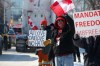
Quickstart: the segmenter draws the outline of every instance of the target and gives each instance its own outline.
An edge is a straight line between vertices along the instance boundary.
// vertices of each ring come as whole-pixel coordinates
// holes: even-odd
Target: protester
[[[0,55],[2,55],[2,51],[3,39],[1,35],[0,36]]]
[[[74,58],[74,62],[76,62],[76,57],[78,60],[78,62],[81,62],[80,55],[79,47],[75,46],[74,47],[74,53],[73,54]]]
[[[74,54],[73,52],[74,58],[74,62],[76,62],[76,56],[78,58],[78,62],[81,62],[80,55],[79,47],[75,46],[75,44],[74,45]],[[76,43],[77,42],[72,41],[75,43]],[[74,34],[74,36],[75,36],[75,35]]]
[[[75,43],[74,44],[78,47],[84,48],[85,49],[84,60],[84,66],[100,66],[100,36],[99,35],[97,36],[81,37],[77,34],[75,34],[74,37],[74,41]]]
[[[55,28],[56,26],[58,33],[57,31],[56,40],[56,45],[54,49],[55,59],[55,66],[74,66],[73,61],[73,57],[74,47],[72,39],[74,35],[75,32],[74,23],[73,19],[67,14],[67,15],[60,16],[56,18],[55,24]]]
[[[48,54],[50,47],[51,46],[46,46],[44,43],[45,47],[39,48],[37,50],[37,54],[39,58],[39,62],[38,60],[39,63],[39,66],[50,66],[50,63],[48,59]],[[41,30],[46,30],[47,32],[46,38],[47,40],[50,39],[51,33],[50,35],[51,31],[50,33],[50,27],[47,26],[47,20],[44,20],[40,22],[41,28]]]
[[[55,37],[57,33],[57,29],[55,27],[53,23],[52,22],[49,26],[51,31],[51,36],[50,40],[51,38],[50,49],[48,56],[48,59],[53,62],[52,65],[53,66],[55,66],[55,62],[54,59],[55,57],[53,49],[54,49],[54,46],[56,43]]]
[[[6,34],[4,34],[3,42],[4,50],[7,50],[8,48],[8,38]]]

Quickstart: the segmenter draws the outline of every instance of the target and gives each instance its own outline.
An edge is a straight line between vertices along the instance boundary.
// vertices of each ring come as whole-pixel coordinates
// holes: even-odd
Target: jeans
[[[73,54],[68,54],[70,55],[60,56],[56,56],[55,59],[55,66],[74,66],[73,58]]]

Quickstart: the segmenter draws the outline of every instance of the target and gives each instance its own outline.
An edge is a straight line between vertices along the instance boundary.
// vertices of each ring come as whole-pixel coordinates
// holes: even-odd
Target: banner
[[[46,31],[44,30],[29,30],[28,43],[29,46],[40,47],[44,47],[44,44],[43,43],[46,39]]]
[[[76,12],[73,14],[74,22],[76,33],[76,34],[80,34],[78,35],[85,37],[91,36],[100,35],[100,10],[95,10],[91,11],[87,11],[81,12]]]

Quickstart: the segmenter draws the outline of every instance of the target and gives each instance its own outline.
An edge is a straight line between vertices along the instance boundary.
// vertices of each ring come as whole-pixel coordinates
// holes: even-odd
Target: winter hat
[[[40,23],[40,25],[46,25],[47,27],[47,20],[42,20]]]
[[[59,20],[61,20],[65,23],[63,24],[66,24],[66,22],[64,18],[63,17],[59,17],[55,20],[55,24],[54,24],[56,28],[59,28],[58,23]]]

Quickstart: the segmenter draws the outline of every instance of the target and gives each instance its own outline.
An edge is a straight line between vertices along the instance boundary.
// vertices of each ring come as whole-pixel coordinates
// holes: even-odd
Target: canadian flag
[[[31,26],[32,26],[32,21],[29,15],[28,18],[28,25]]]
[[[34,25],[29,15],[28,17],[28,24],[32,29],[33,30],[37,30],[39,28],[35,25]]]
[[[62,0],[60,1],[55,1],[50,7],[57,16],[61,16],[61,15],[66,13],[76,7],[74,5],[72,2],[72,0]]]
[[[30,28],[32,28],[32,30],[38,30],[38,27],[34,25]]]

